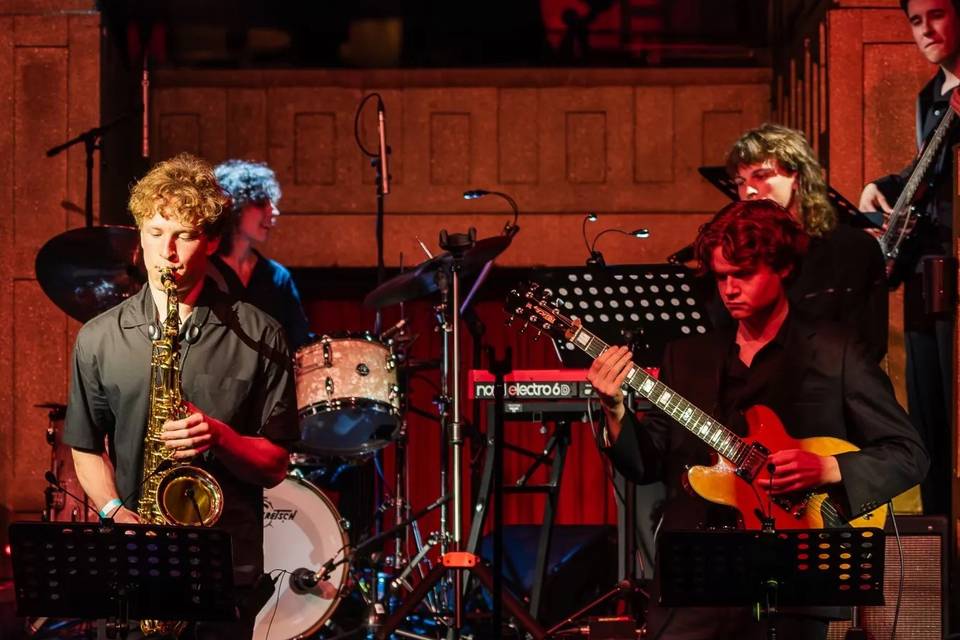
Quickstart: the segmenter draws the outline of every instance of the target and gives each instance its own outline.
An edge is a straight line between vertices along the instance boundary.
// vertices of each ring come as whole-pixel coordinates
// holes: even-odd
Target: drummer
[[[273,170],[263,163],[232,159],[215,166],[215,177],[230,198],[230,218],[222,237],[218,251],[209,261],[208,276],[216,282],[222,290],[263,310],[279,321],[284,328],[291,350],[295,350],[311,340],[308,321],[302,306],[299,293],[289,271],[277,261],[265,257],[254,246],[266,242],[272,229],[276,224],[280,213],[276,205],[281,197],[281,190]]]

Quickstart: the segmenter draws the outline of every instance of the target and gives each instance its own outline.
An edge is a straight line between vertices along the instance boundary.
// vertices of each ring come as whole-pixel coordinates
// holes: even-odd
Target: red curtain
[[[589,423],[574,423],[562,481],[556,520],[558,524],[616,523],[616,510],[609,467],[595,445]],[[407,416],[409,497],[414,511],[438,498],[440,488],[439,465],[448,448],[441,444],[439,421],[410,411]],[[494,347],[499,358],[507,346],[512,348],[513,369],[562,369],[551,340],[533,341],[529,335],[520,335],[515,329],[505,326],[506,317],[499,301],[477,302],[476,313],[486,328],[483,342]],[[374,312],[363,307],[358,300],[319,300],[307,301],[306,306],[312,329],[319,334],[367,331],[374,326]],[[409,350],[412,361],[439,360],[441,353],[441,336],[437,330],[432,306],[423,300],[404,305],[408,331],[416,337]],[[539,495],[515,494],[504,497],[504,519],[506,524],[537,524],[543,521],[545,498]],[[434,400],[439,390],[439,371],[434,368],[418,372],[411,381],[407,392],[410,406],[436,416]],[[551,433],[543,433],[539,423],[508,422],[505,429],[506,441],[534,452],[544,450]],[[472,410],[466,391],[466,372],[472,368],[473,340],[464,326],[461,335],[463,419],[470,421]],[[482,465],[483,455],[472,461],[465,445],[463,533],[465,539],[470,526],[470,465]],[[507,451],[504,457],[505,482],[512,483],[527,469],[531,460]],[[394,475],[394,445],[384,451],[385,476],[388,489],[392,487]],[[389,327],[400,319],[399,306],[385,308],[382,327]],[[421,531],[435,531],[438,526],[438,516],[435,512],[421,521]],[[541,468],[530,481],[534,483],[546,482],[548,469]],[[481,411],[480,429],[485,431],[486,413]],[[489,366],[485,355],[481,369]]]

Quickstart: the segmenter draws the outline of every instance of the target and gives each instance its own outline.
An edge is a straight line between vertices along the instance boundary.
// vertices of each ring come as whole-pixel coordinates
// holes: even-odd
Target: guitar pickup
[[[756,443],[751,444],[742,461],[738,466],[735,473],[748,482],[752,483],[762,470],[766,461],[771,453],[762,444]]]

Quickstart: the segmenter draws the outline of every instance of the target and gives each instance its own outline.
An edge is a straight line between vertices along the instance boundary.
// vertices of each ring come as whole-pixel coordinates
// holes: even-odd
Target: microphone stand
[[[101,149],[101,140],[104,134],[132,116],[133,112],[128,112],[106,124],[92,128],[65,142],[46,151],[46,157],[54,157],[74,145],[82,142],[84,144],[86,161],[85,192],[84,212],[85,216],[85,225],[93,228],[93,172],[94,166],[93,155],[96,150]]]
[[[330,573],[338,566],[351,561],[363,550],[385,540],[430,512],[444,504],[450,499],[449,495],[442,497],[391,527],[375,535],[364,540],[338,560],[333,560],[345,547],[343,547],[316,572],[303,568],[295,570],[290,578],[291,589],[295,592],[301,594],[306,593],[318,583],[328,578]]]

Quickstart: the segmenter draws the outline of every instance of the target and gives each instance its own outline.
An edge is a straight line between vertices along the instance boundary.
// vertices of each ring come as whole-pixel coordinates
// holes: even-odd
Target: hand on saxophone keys
[[[194,457],[217,445],[224,430],[227,426],[222,422],[205,414],[194,405],[188,402],[184,402],[190,414],[185,418],[178,420],[169,420],[164,423],[162,437],[166,446],[174,450],[173,458],[177,460],[186,460]]]

